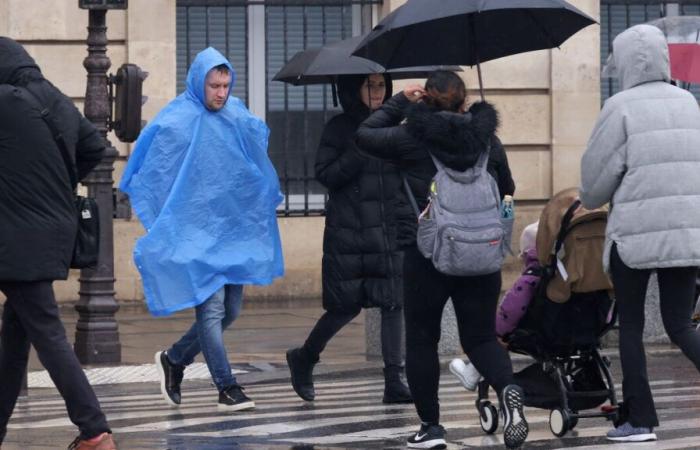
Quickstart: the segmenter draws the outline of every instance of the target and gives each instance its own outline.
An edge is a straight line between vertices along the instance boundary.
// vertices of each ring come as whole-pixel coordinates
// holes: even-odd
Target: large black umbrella
[[[273,78],[274,81],[280,81],[296,85],[304,85],[330,83],[334,83],[338,75],[361,75],[386,72],[391,73],[393,79],[423,78],[430,72],[436,70],[443,70],[462,71],[458,66],[436,66],[408,67],[391,70],[386,70],[382,65],[364,58],[353,56],[352,52],[366,36],[357,36],[330,44],[319,48],[313,48],[298,52],[289,60]]]
[[[387,69],[423,65],[478,65],[480,88],[482,84],[479,63],[506,56],[530,51],[557,47],[579,30],[596,22],[589,16],[563,0],[410,0],[381,21],[352,54],[376,61]]]

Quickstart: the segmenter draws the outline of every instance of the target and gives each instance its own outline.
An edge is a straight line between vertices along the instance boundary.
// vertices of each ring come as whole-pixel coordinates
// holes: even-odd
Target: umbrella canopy
[[[305,85],[331,83],[335,81],[336,77],[342,75],[359,75],[390,72],[393,79],[424,78],[430,71],[441,70],[462,71],[458,66],[438,66],[409,67],[393,70],[386,70],[382,65],[364,58],[353,56],[352,52],[366,36],[357,36],[330,44],[319,48],[313,48],[298,52],[281,69],[273,78],[274,81],[280,81],[296,85]]]
[[[671,79],[692,83],[700,83],[700,16],[671,16],[654,20],[646,23],[661,29],[665,36],[668,44],[671,74]],[[613,53],[611,52],[602,70],[601,76],[615,78],[618,74],[614,61]]]
[[[478,65],[482,62],[524,52],[557,47],[577,31],[596,22],[589,16],[563,0],[411,0],[384,18],[352,54],[373,60],[387,68],[440,64],[451,65]]]

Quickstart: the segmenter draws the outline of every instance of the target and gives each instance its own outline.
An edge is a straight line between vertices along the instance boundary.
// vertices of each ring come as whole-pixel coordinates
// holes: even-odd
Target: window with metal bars
[[[285,200],[278,210],[279,214],[287,216],[323,214],[327,196],[324,188],[315,181],[314,170],[315,154],[324,124],[341,109],[333,106],[331,87],[326,85],[296,87],[271,80],[281,67],[297,52],[361,34],[370,30],[383,0],[177,0],[177,92],[183,92],[188,68],[197,53],[208,46],[213,46],[230,60],[236,72],[233,94],[245,101],[252,112],[266,121],[270,129],[269,155],[277,170]]]
[[[700,15],[700,0],[683,0],[669,1],[647,0],[601,0],[600,4],[601,52],[601,67],[606,63],[608,56],[612,50],[612,44],[615,37],[629,27],[663,17],[667,15]],[[618,92],[620,88],[618,80],[609,78],[601,78],[601,102]],[[696,85],[686,85],[687,89],[700,99],[700,87]]]

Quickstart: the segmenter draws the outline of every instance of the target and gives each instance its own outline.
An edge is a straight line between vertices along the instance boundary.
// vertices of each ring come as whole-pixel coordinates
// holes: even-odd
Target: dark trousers
[[[59,313],[50,280],[43,282],[0,282],[0,290],[8,297],[4,305],[0,335],[0,443],[4,439],[7,424],[13,411],[21,386],[22,379],[27,367],[30,344],[34,346],[39,358],[65,401],[69,417],[74,424],[78,425],[82,438],[91,438],[110,430],[96,397],[67,338]]]
[[[623,397],[629,411],[629,422],[636,427],[651,427],[658,426],[658,420],[649,384],[643,339],[645,301],[648,282],[652,270],[641,270],[629,268],[621,259],[613,244],[610,263],[619,316],[619,347],[623,377]],[[660,299],[660,308],[664,327],[669,337],[695,365],[700,372],[700,334],[696,332],[692,325],[691,318],[694,302],[694,290],[698,269],[694,267],[657,269]]]
[[[328,311],[320,318],[310,333],[304,344],[303,349],[311,360],[318,360],[330,339],[338,333],[344,326],[355,318],[362,311],[360,306],[355,310],[346,312]],[[382,353],[385,367],[403,367],[403,358],[401,350],[401,342],[403,330],[402,309],[387,310],[381,309],[381,337]]]
[[[438,353],[443,309],[448,299],[452,299],[456,316],[461,345],[464,351],[481,375],[500,393],[504,387],[513,382],[512,364],[506,350],[498,343],[495,331],[495,316],[501,285],[501,272],[479,276],[467,277],[457,277],[445,275],[437,271],[430,260],[423,257],[415,246],[405,251],[404,270],[404,309],[406,332],[406,367],[407,379],[421,422],[435,424],[439,423],[439,412],[438,389],[440,373]]]

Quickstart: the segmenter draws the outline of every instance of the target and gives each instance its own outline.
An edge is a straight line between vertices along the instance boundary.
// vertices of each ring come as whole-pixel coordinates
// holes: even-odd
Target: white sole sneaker
[[[423,449],[446,449],[446,441],[443,439],[432,439],[432,440],[415,443],[408,443],[406,448]]]
[[[470,391],[475,391],[477,387],[479,382],[482,378],[480,375],[476,377],[469,377],[466,375],[469,370],[463,360],[459,359],[453,359],[449,365],[449,369],[452,374],[459,379],[464,388]],[[478,374],[475,369],[472,370]]]
[[[155,353],[155,363],[160,381],[160,390],[163,397],[166,402],[172,407],[178,407],[180,406],[171,399],[167,392],[165,381],[166,379],[164,369],[161,362],[161,356],[165,352],[161,351]]]
[[[637,442],[656,441],[657,437],[655,433],[646,433],[642,434],[636,434],[623,437],[607,437],[608,440],[618,442]]]
[[[246,402],[233,405],[227,405],[222,403],[218,403],[217,406],[218,410],[231,412],[236,411],[246,410],[255,408],[255,404],[253,400],[248,402]]]
[[[514,385],[509,385],[504,388],[502,396],[504,404],[504,442],[508,448],[519,448],[525,441],[529,432],[529,428],[523,413],[523,409],[524,395],[522,389]]]

